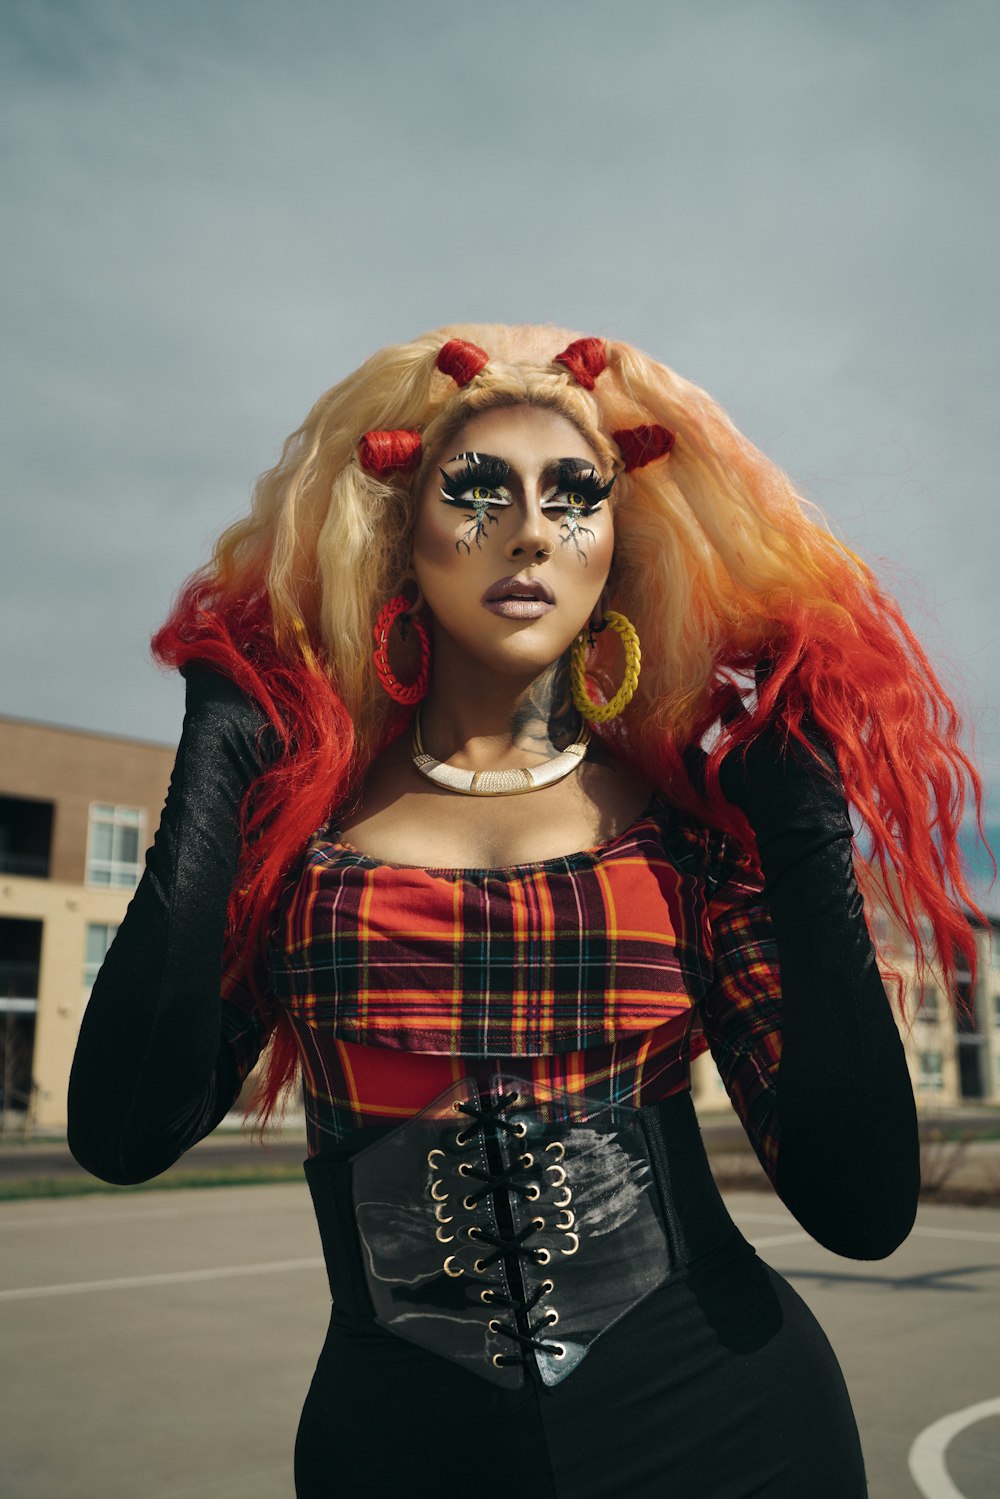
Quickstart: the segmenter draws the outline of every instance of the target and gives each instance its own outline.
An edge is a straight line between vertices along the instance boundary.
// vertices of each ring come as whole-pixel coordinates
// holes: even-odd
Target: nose
[[[508,557],[512,560],[530,558],[535,561],[540,561],[551,555],[553,548],[549,532],[550,524],[539,508],[526,507],[521,513],[518,526],[508,540],[505,550]]]

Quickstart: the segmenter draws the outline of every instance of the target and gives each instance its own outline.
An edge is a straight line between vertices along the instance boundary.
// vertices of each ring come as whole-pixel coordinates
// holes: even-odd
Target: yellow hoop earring
[[[571,651],[570,674],[574,704],[583,717],[590,722],[600,723],[607,722],[619,715],[631,700],[636,690],[641,664],[641,652],[638,634],[629,620],[617,610],[607,610],[601,628],[610,627],[620,636],[625,656],[625,670],[622,683],[612,699],[604,704],[595,703],[589,694],[586,682],[585,656],[588,630],[581,631],[574,641]]]

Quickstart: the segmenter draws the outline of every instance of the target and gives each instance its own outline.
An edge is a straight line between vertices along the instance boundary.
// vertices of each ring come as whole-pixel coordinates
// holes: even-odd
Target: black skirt
[[[308,1167],[336,1303],[299,1426],[295,1457],[296,1499],[411,1499],[467,1493],[480,1499],[786,1499],[865,1499],[867,1489],[856,1423],[837,1358],[811,1312],[783,1278],[760,1260],[729,1218],[712,1180],[688,1094],[658,1104],[660,1153],[655,1176],[669,1221],[677,1225],[670,1278],[600,1336],[577,1368],[554,1388],[531,1377],[516,1391],[499,1387],[383,1328],[366,1309],[360,1261],[350,1240],[350,1151],[313,1158]]]

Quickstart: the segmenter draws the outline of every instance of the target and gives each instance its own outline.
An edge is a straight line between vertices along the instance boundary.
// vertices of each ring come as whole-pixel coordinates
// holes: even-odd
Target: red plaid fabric
[[[780,988],[769,918],[753,867],[717,834],[687,821],[658,800],[627,832],[596,849],[507,869],[428,869],[388,864],[359,853],[328,830],[314,837],[274,919],[269,956],[251,976],[268,1003],[270,1021],[259,1013],[239,953],[227,949],[223,987],[224,1029],[244,1074],[252,1065],[280,1007],[295,1028],[301,1051],[310,1154],[320,1151],[361,1126],[407,1119],[464,1074],[484,1077],[499,1066],[561,1089],[641,1106],[689,1086],[690,1060],[708,1045],[763,1161],[774,1167],[773,1095],[780,1050]]]

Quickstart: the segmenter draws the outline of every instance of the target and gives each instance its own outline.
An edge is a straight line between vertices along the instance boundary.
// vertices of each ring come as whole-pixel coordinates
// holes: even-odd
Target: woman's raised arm
[[[836,1253],[859,1258],[882,1258],[907,1236],[915,1216],[920,1178],[916,1111],[903,1048],[878,968],[853,867],[851,821],[832,751],[816,736],[817,762],[798,746],[758,741],[750,746],[745,765],[735,753],[723,767],[723,792],[744,810],[755,833],[764,880],[763,895],[752,893],[734,870],[712,927],[716,943],[716,984],[704,1007],[705,1034],[737,1109],[779,1195],[812,1236]]]
[[[261,738],[268,720],[233,682],[200,663],[186,667],[187,693],[183,730],[162,817],[142,878],[95,983],[82,1024],[69,1084],[68,1135],[71,1153],[89,1172],[116,1184],[136,1183],[165,1171],[181,1153],[212,1130],[230,1108],[242,1083],[241,1068],[223,1037],[220,976],[227,907],[239,856],[239,811],[245,792],[262,769]]]

